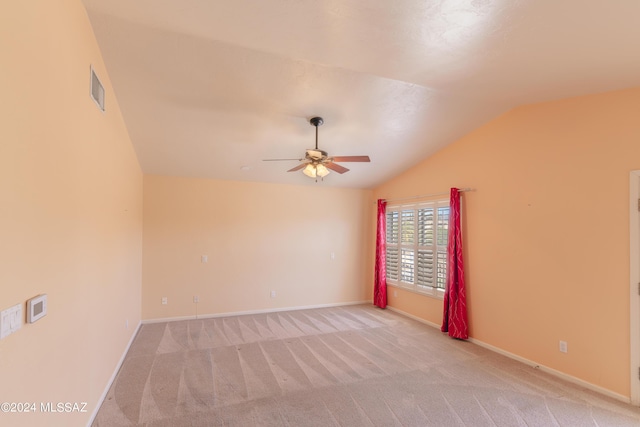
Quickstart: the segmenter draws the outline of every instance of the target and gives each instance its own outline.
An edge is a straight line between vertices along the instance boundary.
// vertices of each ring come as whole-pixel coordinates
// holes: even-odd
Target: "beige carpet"
[[[435,329],[389,311],[363,305],[152,324],[142,326],[93,424],[97,427],[134,426],[393,426],[640,426],[640,410],[581,388],[467,342],[450,339]]]

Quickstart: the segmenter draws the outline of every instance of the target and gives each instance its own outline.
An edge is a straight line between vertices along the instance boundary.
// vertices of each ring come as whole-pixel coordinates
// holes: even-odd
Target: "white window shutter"
[[[399,212],[397,211],[386,212],[386,241],[387,245],[393,245],[398,243],[399,233]]]
[[[415,257],[413,249],[409,249],[401,248],[401,281],[407,283],[413,284],[414,282]]]
[[[387,247],[386,256],[386,276],[387,280],[393,281],[397,282],[399,278],[399,267],[398,269],[399,261],[399,255],[397,247]]]
[[[401,217],[401,244],[413,244],[415,239],[415,210],[403,210]]]
[[[435,296],[442,296],[442,290],[446,288],[448,258],[447,251],[450,209],[446,200],[420,203],[414,205],[397,206],[387,211],[386,217],[387,233],[387,247],[386,254],[387,280],[394,285],[399,285]]]
[[[417,266],[417,278],[416,285],[424,287],[432,287],[433,285],[434,259],[433,250],[427,249],[418,249]]]

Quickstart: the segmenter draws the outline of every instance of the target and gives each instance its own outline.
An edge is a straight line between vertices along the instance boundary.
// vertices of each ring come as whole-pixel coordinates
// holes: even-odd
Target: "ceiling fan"
[[[350,170],[336,163],[337,162],[370,162],[369,156],[334,156],[330,157],[327,152],[318,149],[318,127],[322,125],[325,121],[320,117],[314,117],[309,120],[311,125],[315,127],[315,149],[307,149],[305,153],[305,157],[300,159],[266,159],[262,161],[291,161],[296,160],[302,163],[286,172],[294,172],[303,169],[303,173],[311,178],[324,178],[332,170],[341,174]]]

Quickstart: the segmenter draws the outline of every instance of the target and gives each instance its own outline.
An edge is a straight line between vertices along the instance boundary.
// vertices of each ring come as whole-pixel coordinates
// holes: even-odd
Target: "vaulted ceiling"
[[[375,187],[500,114],[519,105],[640,85],[640,1],[634,0],[126,0],[83,0],[104,58],[113,87],[144,173],[221,179],[364,188]],[[343,163],[351,171],[342,175],[333,172],[318,184],[299,172],[286,173],[297,161],[262,162],[270,158],[301,158],[314,144],[314,129],[307,120],[320,115],[326,122],[319,129],[319,147],[333,155],[369,155],[372,163]]]

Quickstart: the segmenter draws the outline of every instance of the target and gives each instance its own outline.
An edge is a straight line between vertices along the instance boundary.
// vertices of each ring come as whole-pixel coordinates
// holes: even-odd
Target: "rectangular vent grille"
[[[91,95],[92,99],[96,102],[101,111],[105,111],[105,93],[104,89],[93,68],[91,66]]]

